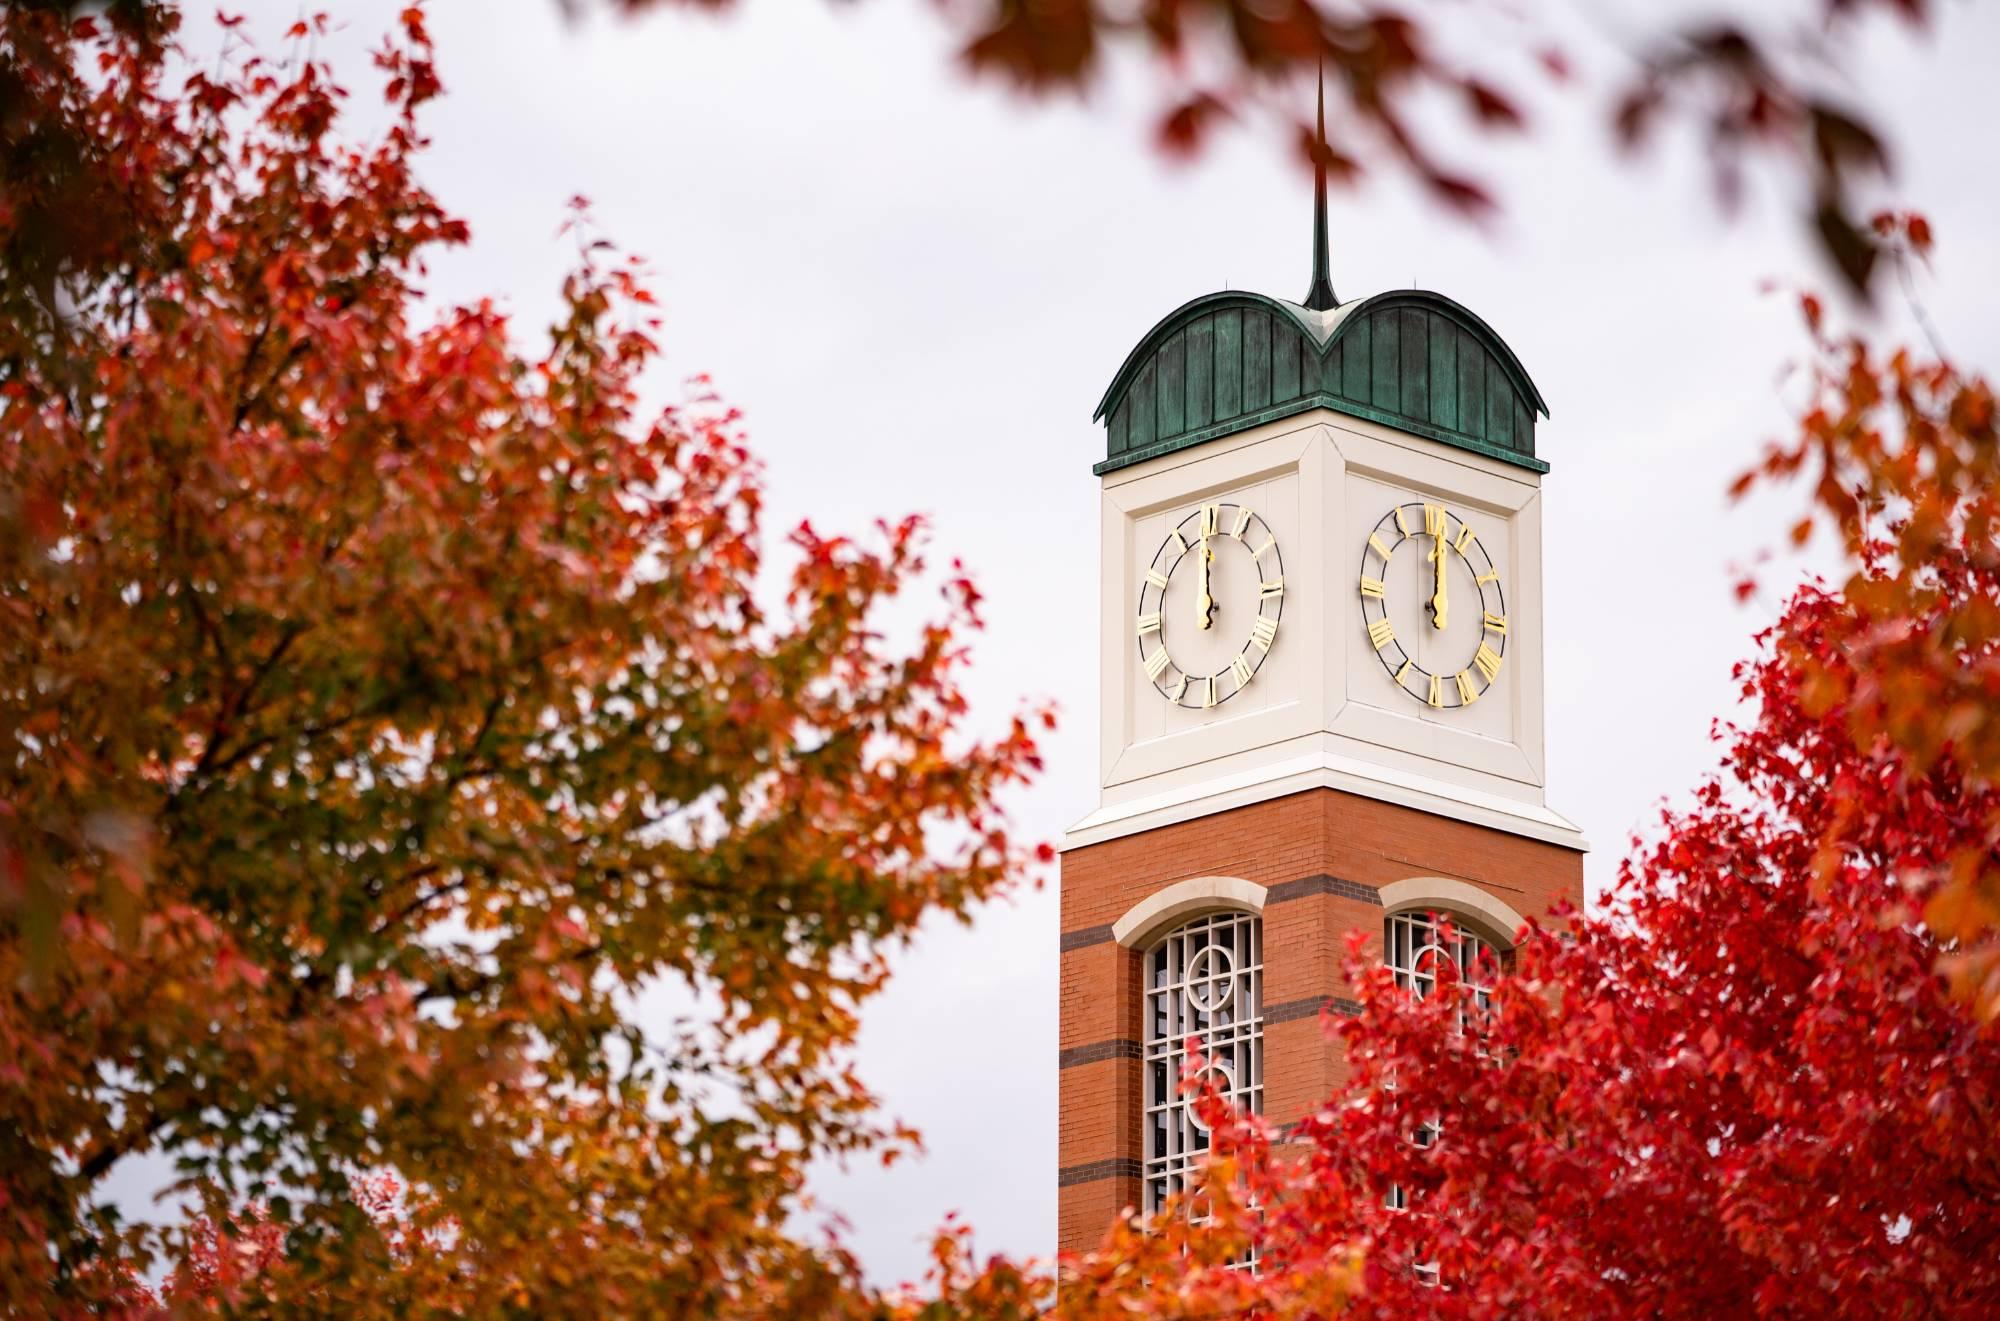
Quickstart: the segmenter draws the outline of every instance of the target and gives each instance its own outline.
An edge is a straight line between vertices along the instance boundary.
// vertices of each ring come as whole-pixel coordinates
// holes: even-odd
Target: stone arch
[[[1447,913],[1501,951],[1511,950],[1517,942],[1516,936],[1527,920],[1505,901],[1464,881],[1439,877],[1415,877],[1392,883],[1378,891],[1386,916],[1415,909],[1427,909]]]
[[[1262,915],[1268,894],[1264,886],[1238,878],[1222,876],[1188,878],[1166,886],[1134,904],[1111,928],[1114,940],[1127,949],[1142,949],[1159,936],[1188,919],[1215,911],[1246,911]]]

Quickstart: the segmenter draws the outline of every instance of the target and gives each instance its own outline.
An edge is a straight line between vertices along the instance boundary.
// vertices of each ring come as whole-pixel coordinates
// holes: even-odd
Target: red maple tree
[[[1823,671],[1841,672],[1840,640],[1860,622],[1842,596],[1809,588],[1791,606],[1762,660],[1740,671],[1755,718],[1726,734],[1725,767],[1625,865],[1605,910],[1525,939],[1474,1033],[1449,1032],[1447,997],[1412,1004],[1374,970],[1363,1017],[1342,1029],[1357,1070],[1358,1098],[1306,1122],[1309,1178],[1341,1186],[1355,1243],[1369,1250],[1371,1310],[1404,1300],[1453,1315],[1986,1316],[2000,1308],[2000,1168],[1993,1139],[2000,1116],[2000,1037],[1981,1028],[1936,970],[1943,943],[1920,916],[1956,851],[1989,844],[1997,791],[1966,777],[1948,754],[1921,768],[1885,738],[1857,744],[1840,709],[1817,709],[1807,689]],[[1933,564],[1941,584],[1993,594],[1963,560]],[[1409,1188],[1412,1212],[1387,1213],[1376,1197],[1385,1179]],[[1411,1262],[1433,1263],[1444,1285],[1417,1300]],[[1409,1125],[1428,1118],[1443,1125],[1435,1145],[1412,1146]]]

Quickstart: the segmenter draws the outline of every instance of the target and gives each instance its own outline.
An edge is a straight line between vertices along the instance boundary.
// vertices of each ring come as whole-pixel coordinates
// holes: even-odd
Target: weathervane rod
[[[1327,218],[1326,159],[1328,154],[1324,108],[1324,74],[1322,61],[1318,82],[1318,149],[1314,156],[1315,179],[1314,218],[1314,268],[1312,284],[1303,305],[1311,310],[1328,310],[1337,306],[1338,301],[1330,281],[1330,262]]]

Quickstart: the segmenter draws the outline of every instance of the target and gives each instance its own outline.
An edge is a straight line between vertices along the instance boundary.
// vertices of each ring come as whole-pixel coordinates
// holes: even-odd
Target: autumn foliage
[[[1724,734],[1725,766],[1627,862],[1606,910],[1525,940],[1475,1033],[1447,1031],[1448,996],[1413,1005],[1372,973],[1367,1013],[1343,1029],[1363,1088],[1358,1101],[1307,1122],[1313,1185],[1341,1185],[1370,1263],[1371,1298],[1386,1310],[1416,1286],[1407,1263],[1432,1262],[1448,1286],[1442,1312],[1464,1315],[1984,1316],[2000,1306],[2000,1169],[1993,1164],[1995,1120],[2000,1117],[2000,1041],[1957,1002],[1935,966],[1947,943],[1922,923],[1958,852],[1988,839],[1999,796],[1946,755],[1921,764],[1885,738],[1857,743],[1845,717],[1810,691],[1832,675],[1855,676],[1840,650],[1861,619],[1840,596],[1808,588],[1772,635],[1764,658],[1740,671],[1752,718]],[[1413,1212],[1387,1215],[1368,1193],[1385,1178],[1409,1188]],[[1992,598],[2000,581],[1940,565],[1941,581]],[[1441,1140],[1422,1150],[1404,1140],[1419,1117],[1441,1122]]]
[[[1881,348],[1859,334],[1835,334],[1820,300],[1807,295],[1801,302],[1815,353],[1808,364],[1809,399],[1796,437],[1770,446],[1761,464],[1738,485],[1806,479],[1815,507],[1792,531],[1802,542],[1820,522],[1837,535],[1857,569],[1843,588],[1849,607],[1821,652],[1799,654],[1810,709],[1838,715],[1862,747],[1887,740],[1921,770],[1937,765],[1980,788],[2000,782],[2000,472],[2000,434],[1991,382],[1954,364],[1938,346]],[[1987,805],[1984,834],[1968,832],[1937,862],[1922,917],[1950,946],[1940,964],[1983,1019],[2000,1017],[2000,812]],[[1916,214],[1884,214],[1873,226],[1904,267],[1929,260],[1933,237],[1927,220]],[[1829,822],[1822,857],[1830,859],[1846,847],[1847,832],[1868,828],[1866,817],[1843,817]]]
[[[343,86],[300,45],[192,72],[174,56],[172,6],[132,0],[74,21],[55,3],[0,14],[0,1303],[30,1315],[232,1310],[349,1315],[1252,1316],[1988,1316],[2000,1310],[2000,861],[2000,486],[1991,387],[1930,351],[1879,352],[1809,301],[1812,404],[1745,483],[1804,478],[1855,566],[1849,582],[1802,591],[1741,675],[1746,720],[1721,732],[1723,770],[1649,832],[1603,910],[1525,934],[1504,976],[1415,1000],[1357,947],[1352,1089],[1287,1131],[1204,1100],[1218,1152],[1186,1205],[1054,1267],[976,1258],[962,1226],[939,1236],[934,1275],[912,1293],[873,1293],[837,1241],[806,1242],[793,1227],[813,1158],[904,1149],[848,1066],[859,1008],[884,978],[883,952],[931,913],[964,914],[1026,862],[995,802],[1037,766],[1030,719],[978,738],[958,686],[979,596],[954,568],[932,618],[889,632],[885,604],[929,581],[914,520],[848,539],[801,526],[767,564],[759,476],[732,415],[703,389],[659,417],[639,414],[638,379],[660,356],[642,272],[588,235],[543,348],[489,304],[426,310],[425,256],[469,237],[415,179],[421,106],[440,92],[419,10],[376,56],[392,122],[372,146],[342,138]],[[1086,82],[1107,42],[1138,39],[1175,69],[1191,30],[1226,21],[1244,77],[1275,84],[1323,61],[1349,120],[1449,196],[1477,201],[1405,128],[1404,97],[1446,88],[1493,126],[1516,118],[1502,92],[1434,60],[1419,28],[1381,12],[1217,3],[962,7],[971,62],[1040,89]],[[1848,183],[1883,160],[1872,130],[1793,85],[1766,50],[1721,27],[1660,49],[1618,121],[1634,140],[1691,99],[1736,148],[1792,152],[1810,180],[1820,241],[1855,288],[1929,252],[1921,219],[1848,220]],[[191,1213],[162,1227],[125,1223],[106,1183],[141,1152],[170,1158]],[[668,986],[685,1011],[674,1031],[639,1031],[634,997]],[[1187,141],[1246,93],[1188,86],[1190,96]],[[1828,3],[1829,28],[1870,4]]]
[[[953,573],[931,618],[886,638],[881,605],[930,577],[913,519],[852,539],[800,526],[765,594],[760,478],[727,411],[702,394],[656,418],[638,415],[635,383],[657,356],[647,294],[634,266],[593,242],[539,351],[491,304],[424,310],[425,255],[467,237],[413,177],[420,107],[440,90],[419,10],[375,57],[392,120],[378,142],[352,146],[338,132],[346,91],[301,39],[276,58],[241,49],[219,69],[190,69],[150,30],[13,9],[0,22],[22,93],[114,191],[119,243],[49,271],[0,268],[0,1299],[33,1313],[82,1314],[117,1304],[133,1273],[187,1258],[199,1233],[265,1235],[251,1205],[285,1230],[240,1302],[355,1315],[440,1311],[674,1315],[767,1314],[848,1288],[852,1263],[786,1232],[809,1160],[899,1142],[847,1066],[858,1006],[882,981],[884,951],[924,918],[992,895],[1023,863],[994,801],[1037,762],[1026,723],[974,738],[958,686],[978,593]],[[140,1151],[170,1158],[197,1217],[164,1230],[121,1221],[105,1178]],[[661,984],[682,989],[681,1027],[644,1034],[632,1023],[634,995]],[[355,1199],[381,1175],[408,1183],[398,1238]],[[39,212],[18,190],[0,215],[0,245]]]
[[[1864,220],[1856,196],[1892,173],[1892,148],[1852,89],[1864,79],[1851,43],[1870,20],[1883,15],[1922,30],[1936,9],[1930,0],[1809,0],[1796,16],[1667,8],[1618,35],[1617,73],[1605,88],[1585,83],[1568,48],[1576,30],[1553,22],[1559,7],[1498,4],[1422,7],[1367,0],[971,0],[935,7],[960,41],[960,59],[971,72],[1040,97],[1088,90],[1105,78],[1117,55],[1136,56],[1165,90],[1156,139],[1169,155],[1196,153],[1226,124],[1257,114],[1276,119],[1336,182],[1393,172],[1412,179],[1443,206],[1470,218],[1485,217],[1500,205],[1477,165],[1457,163],[1441,124],[1485,135],[1516,133],[1530,125],[1530,105],[1547,89],[1603,103],[1591,106],[1632,156],[1662,137],[1684,130],[1703,143],[1719,201],[1733,207],[1753,173],[1782,178],[1796,197],[1802,230],[1846,288],[1867,297],[1880,281],[1891,246]],[[727,9],[751,0],[596,0],[622,12]],[[1316,85],[1328,96],[1329,117],[1316,128],[1309,98]]]
[[[1614,77],[1593,85],[1572,48],[1577,28],[1550,22],[1557,9],[1502,3],[1426,9],[1373,0],[967,0],[928,6],[957,39],[959,60],[970,73],[1040,98],[1088,92],[1121,55],[1136,56],[1162,88],[1156,142],[1168,155],[1193,156],[1232,122],[1273,121],[1338,183],[1402,174],[1451,210],[1471,218],[1490,216],[1500,205],[1488,177],[1447,139],[1452,129],[1507,136],[1530,126],[1535,105],[1551,90],[1602,119],[1632,159],[1661,139],[1689,134],[1701,142],[1720,202],[1733,207],[1754,175],[1782,180],[1808,241],[1847,289],[1869,297],[1883,284],[1893,246],[1863,220],[1859,197],[1893,175],[1894,147],[1867,103],[1857,37],[1879,16],[1924,31],[1938,8],[1931,0],[1805,0],[1798,15],[1665,10],[1617,36]],[[65,49],[19,31],[0,63],[0,180],[16,209],[3,249],[24,279],[49,279],[66,264],[107,262],[144,238],[123,213],[117,176],[61,113],[48,113],[34,86]],[[156,44],[178,23],[177,0],[39,0],[32,8],[59,13],[102,11],[135,41]],[[752,0],[545,0],[573,14],[599,6],[628,16],[667,10],[714,15]],[[1310,98],[1317,84],[1331,101],[1323,138],[1316,128]]]

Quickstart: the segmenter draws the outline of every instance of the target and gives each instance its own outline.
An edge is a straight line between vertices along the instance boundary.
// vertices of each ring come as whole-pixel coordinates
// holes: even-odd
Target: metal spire
[[[1330,263],[1327,219],[1325,162],[1327,147],[1324,114],[1324,75],[1322,66],[1319,76],[1318,99],[1318,152],[1315,157],[1314,240],[1314,270],[1311,288],[1304,300],[1304,307],[1314,310],[1330,310],[1339,304],[1330,281]]]

